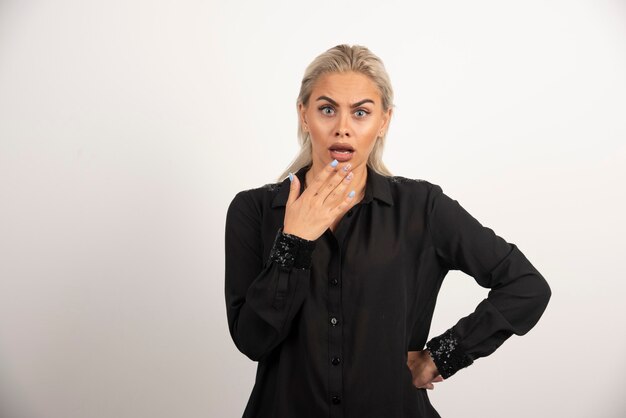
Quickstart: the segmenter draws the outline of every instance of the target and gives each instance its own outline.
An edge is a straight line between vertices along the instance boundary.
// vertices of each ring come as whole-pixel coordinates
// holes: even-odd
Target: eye
[[[358,118],[362,118],[368,115],[369,113],[369,112],[363,109],[359,109],[354,112],[354,113]]]
[[[334,110],[331,106],[327,105],[326,105],[319,107],[319,109],[324,115],[332,115],[334,114]]]

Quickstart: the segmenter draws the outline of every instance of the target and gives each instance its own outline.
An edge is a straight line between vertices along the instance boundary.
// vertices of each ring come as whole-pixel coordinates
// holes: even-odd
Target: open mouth
[[[342,162],[350,160],[354,154],[354,149],[351,145],[345,144],[334,144],[327,148],[330,152],[330,157],[338,161]]]
[[[332,158],[337,160],[341,162],[351,159],[355,151],[353,147],[347,144],[335,144],[331,146],[330,145],[329,150]]]

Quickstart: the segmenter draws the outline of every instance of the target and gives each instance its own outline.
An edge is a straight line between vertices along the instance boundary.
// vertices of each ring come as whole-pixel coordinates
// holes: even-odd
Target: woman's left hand
[[[440,375],[434,362],[432,359],[428,350],[422,350],[420,351],[408,351],[407,360],[407,364],[412,374],[414,386],[421,389],[434,389],[434,383],[444,381],[443,377]]]

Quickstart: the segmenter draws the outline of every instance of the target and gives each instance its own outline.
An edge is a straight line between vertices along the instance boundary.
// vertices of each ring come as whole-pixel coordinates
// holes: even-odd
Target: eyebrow
[[[375,104],[374,100],[368,99],[364,99],[351,105],[352,108],[360,106],[365,103],[370,103]],[[326,96],[321,96],[317,98],[317,101],[321,100],[325,100],[329,102],[335,106],[338,106],[338,103],[332,99]]]

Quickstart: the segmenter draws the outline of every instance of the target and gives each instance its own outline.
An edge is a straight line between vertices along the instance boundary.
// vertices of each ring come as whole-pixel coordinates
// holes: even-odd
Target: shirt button
[[[353,210],[351,209],[347,212],[347,216],[350,217],[352,216],[353,212]]]
[[[340,404],[341,400],[341,398],[339,396],[335,395],[331,398],[333,404],[338,405],[336,404]]]
[[[330,282],[333,285],[337,285],[338,283],[338,279],[336,278],[332,278],[331,277]]]
[[[339,365],[341,361],[342,360],[338,357],[333,357],[331,361],[333,365]]]
[[[338,323],[338,319],[336,317],[332,317],[330,320],[330,323],[334,326],[336,326]]]

